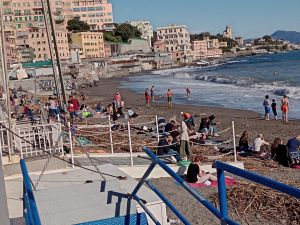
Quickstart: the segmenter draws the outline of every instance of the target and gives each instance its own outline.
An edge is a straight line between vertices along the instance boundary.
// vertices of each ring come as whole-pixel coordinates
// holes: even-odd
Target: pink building
[[[213,39],[211,40],[208,38],[203,39],[205,40],[196,40],[192,42],[192,50],[194,58],[194,59],[213,58],[218,58],[222,57],[223,54],[221,49],[219,48],[219,44],[217,39]]]
[[[111,45],[110,43],[105,42],[104,44],[105,58],[108,58],[112,56]]]
[[[67,4],[71,3],[70,7],[69,5],[64,7],[69,7],[73,10],[72,11],[68,11],[68,15],[66,16],[78,17],[83,21],[90,25],[92,31],[98,31],[106,29],[106,24],[112,24],[113,22],[112,4],[110,2],[109,4],[107,0],[72,0],[71,2],[66,0],[65,4]]]
[[[167,48],[164,42],[160,40],[161,41],[156,41],[154,44],[153,48],[155,53],[157,53],[166,52],[167,50]]]

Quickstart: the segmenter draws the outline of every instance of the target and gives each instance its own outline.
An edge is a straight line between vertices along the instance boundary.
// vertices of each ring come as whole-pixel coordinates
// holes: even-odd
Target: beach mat
[[[197,188],[210,187],[217,187],[218,183],[217,181],[211,181],[211,184],[209,185],[207,185],[203,183],[190,183],[186,182],[193,188]],[[234,180],[235,179],[231,177],[227,177],[226,176],[225,181],[226,186],[233,186],[238,184],[238,182]]]

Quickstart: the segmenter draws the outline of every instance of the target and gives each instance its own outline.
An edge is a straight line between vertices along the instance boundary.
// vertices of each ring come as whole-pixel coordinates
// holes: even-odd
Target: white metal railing
[[[27,157],[38,155],[42,155],[46,152],[53,153],[58,153],[63,154],[62,131],[60,123],[55,123],[53,124],[42,124],[32,125],[24,127],[20,126],[14,129],[16,134],[23,138],[16,137],[14,142],[16,149],[18,149],[20,153],[20,158]]]
[[[1,153],[20,154],[20,158],[24,158],[37,155],[45,155],[45,152],[63,154],[62,128],[60,123],[40,124],[31,124],[30,122],[26,123],[16,124],[15,121],[12,125],[12,132],[17,135],[9,135],[9,131],[5,128],[9,127],[7,121],[0,121],[5,127],[0,126],[0,139]],[[12,141],[9,141],[9,138],[12,138]]]

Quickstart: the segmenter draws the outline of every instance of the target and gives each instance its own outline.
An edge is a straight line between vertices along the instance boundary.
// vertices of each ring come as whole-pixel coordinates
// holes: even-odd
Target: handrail
[[[226,187],[225,182],[225,176],[224,171],[228,172],[230,173],[241,177],[257,183],[273,189],[278,191],[295,197],[299,199],[300,197],[300,189],[284,184],[266,177],[259,175],[255,173],[240,169],[225,163],[219,161],[215,161],[215,166],[217,170],[218,184],[219,202],[220,206],[220,210],[222,217],[221,221],[226,221],[229,219],[227,211]]]
[[[26,224],[35,225],[41,225],[41,223],[37,207],[36,203],[31,184],[30,179],[26,165],[24,160],[22,158],[20,161],[21,170],[22,170],[23,177],[24,191],[23,189],[24,195],[24,209],[26,208],[25,216],[26,222]]]
[[[152,162],[139,182],[135,188],[130,196],[130,198],[135,198],[137,195],[137,193],[144,183],[146,183],[150,189],[156,193],[160,198],[178,217],[184,224],[189,225],[191,224],[186,220],[185,216],[184,218],[180,213],[167,199],[153,184],[148,181],[148,177],[157,164],[158,165],[173,178],[187,191],[198,201],[202,204],[211,212],[218,218],[221,219],[221,214],[219,210],[211,203],[206,199],[202,197],[199,193],[192,188],[179,176],[162,161],[147,148],[145,146],[143,149],[147,155],[151,158]],[[237,223],[231,220],[226,218],[225,221],[227,223],[236,225]]]

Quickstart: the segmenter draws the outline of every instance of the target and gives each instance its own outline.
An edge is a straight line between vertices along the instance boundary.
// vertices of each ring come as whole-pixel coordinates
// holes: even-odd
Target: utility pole
[[[66,109],[67,101],[65,89],[64,85],[62,72],[60,59],[59,57],[57,44],[56,39],[55,31],[52,17],[52,13],[50,4],[50,0],[46,0],[47,4],[48,11],[51,28],[51,30],[53,41],[55,51],[56,55],[58,71],[59,72],[59,76],[61,87],[61,93],[58,94],[62,94],[64,106],[63,108]]]
[[[54,51],[52,43],[51,35],[50,31],[48,27],[48,23],[46,19],[46,15],[45,12],[47,11],[45,7],[44,0],[41,1],[43,10],[45,25],[46,30],[49,48],[52,64],[54,80],[55,87],[57,94],[59,104],[62,108],[63,105],[61,100],[60,89],[58,85],[59,81],[58,82],[58,77],[55,60],[54,53]]]
[[[4,16],[3,12],[4,12],[3,8],[3,4],[0,5],[1,9],[0,11],[1,15],[0,19],[1,33],[1,38],[2,40],[0,41],[1,55],[2,70],[3,82],[3,87],[6,97],[6,102],[8,125],[10,130],[12,130],[11,112],[10,105],[10,96],[8,80],[9,79],[7,76],[7,66],[6,55],[5,42],[4,27],[3,20]],[[9,160],[10,162],[11,160],[11,153],[12,155],[11,149],[13,146],[13,137],[10,131],[9,133],[8,138],[8,150],[9,156],[8,154]],[[0,149],[1,152],[3,150],[1,149]]]

